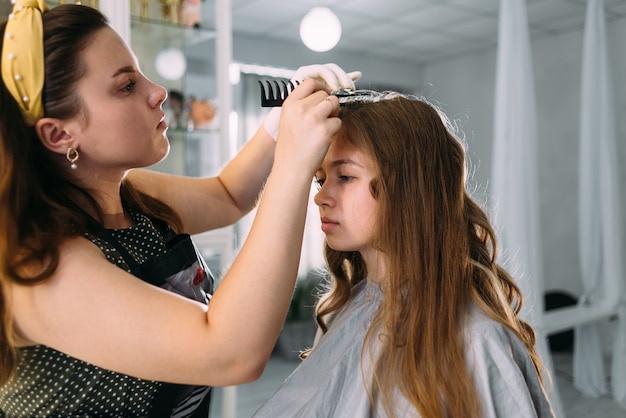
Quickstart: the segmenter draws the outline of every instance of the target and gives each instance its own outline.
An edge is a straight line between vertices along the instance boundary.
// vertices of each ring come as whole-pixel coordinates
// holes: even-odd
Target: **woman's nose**
[[[151,82],[151,89],[149,99],[151,106],[155,108],[162,105],[167,98],[167,90],[163,87],[157,84]]]

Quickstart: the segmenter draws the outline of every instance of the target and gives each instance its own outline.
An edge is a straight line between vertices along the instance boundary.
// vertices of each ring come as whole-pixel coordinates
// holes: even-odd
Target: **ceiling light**
[[[340,21],[336,15],[331,10],[326,7],[313,7],[303,18],[300,25],[300,36],[303,43],[310,49],[317,52],[324,52],[333,48],[340,40],[342,30]]]
[[[176,48],[167,48],[160,51],[156,57],[155,66],[158,74],[167,80],[177,80],[182,77],[186,69],[186,59],[182,51]]]

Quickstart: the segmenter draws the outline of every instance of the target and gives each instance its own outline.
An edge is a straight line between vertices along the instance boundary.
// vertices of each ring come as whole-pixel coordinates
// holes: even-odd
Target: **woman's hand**
[[[305,79],[287,98],[284,103],[279,128],[279,134],[281,138],[277,145],[275,165],[287,161],[293,164],[294,169],[311,176],[321,163],[330,143],[330,139],[340,128],[341,122],[337,117],[339,110],[339,102],[337,97],[329,95],[326,84],[314,79]]]
[[[302,83],[305,79],[312,78],[325,83],[327,89],[331,92],[337,91],[341,89],[351,90],[355,89],[355,83],[362,75],[360,71],[356,71],[347,73],[340,67],[337,64],[331,63],[325,64],[318,64],[303,66],[298,69],[291,80],[293,82]],[[265,132],[275,140],[277,139],[281,109],[279,106],[271,110],[264,120],[263,125]]]

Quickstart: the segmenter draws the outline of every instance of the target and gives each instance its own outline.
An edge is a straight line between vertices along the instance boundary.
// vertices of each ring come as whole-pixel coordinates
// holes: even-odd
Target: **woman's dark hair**
[[[39,139],[34,128],[25,123],[18,105],[2,81],[0,86],[0,208],[0,312],[2,327],[0,334],[0,385],[4,383],[15,370],[16,354],[13,338],[13,324],[11,302],[7,297],[7,287],[13,283],[24,285],[34,284],[49,277],[56,270],[59,260],[58,249],[62,241],[70,237],[90,233],[97,234],[103,232],[102,212],[89,191],[75,184],[70,177],[68,167],[60,163],[64,160],[46,148]],[[82,111],[82,101],[75,86],[87,70],[81,55],[100,30],[109,27],[105,16],[96,9],[79,5],[60,5],[43,14],[45,76],[43,95],[44,116],[62,119],[74,117]],[[126,208],[137,209],[168,222],[176,228],[181,226],[178,216],[166,205],[139,192],[125,181],[121,187],[122,200]],[[4,38],[6,23],[0,24],[0,35]]]

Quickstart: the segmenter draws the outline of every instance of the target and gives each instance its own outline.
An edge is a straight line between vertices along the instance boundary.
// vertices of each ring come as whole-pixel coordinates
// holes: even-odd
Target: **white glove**
[[[298,69],[291,80],[293,82],[297,81],[300,82],[307,78],[314,78],[319,80],[325,82],[328,87],[331,91],[337,91],[341,89],[351,90],[355,90],[355,82],[361,77],[362,73],[358,71],[347,73],[337,65],[332,62],[327,64],[319,64],[303,66]],[[279,122],[280,119],[281,107],[274,107],[264,119],[263,126],[266,132],[275,140],[277,139]]]

